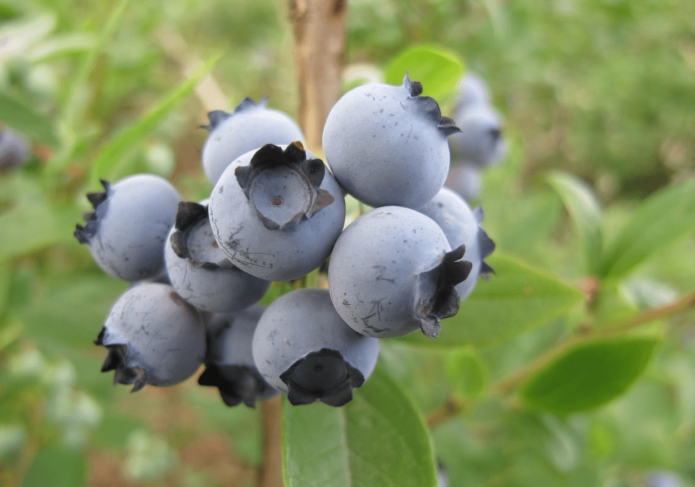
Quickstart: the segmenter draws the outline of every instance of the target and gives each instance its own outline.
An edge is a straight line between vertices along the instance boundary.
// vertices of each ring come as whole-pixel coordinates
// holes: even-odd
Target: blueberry
[[[459,87],[459,97],[456,103],[455,111],[460,113],[477,105],[486,105],[490,104],[490,92],[483,79],[472,73],[467,73],[461,80]]]
[[[501,159],[507,150],[502,136],[501,123],[499,116],[492,107],[485,105],[477,105],[455,116],[456,123],[461,129],[461,133],[456,134],[448,140],[451,147],[452,157],[467,164],[481,166],[489,165]]]
[[[74,235],[80,243],[88,244],[95,262],[106,272],[115,277],[130,281],[144,280],[156,277],[164,272],[164,242],[174,222],[180,197],[175,188],[165,180],[156,176],[140,174],[126,178],[113,185],[103,180],[104,192],[87,194],[88,198],[94,207],[95,211],[85,214],[86,226],[77,225]]]
[[[246,97],[232,114],[218,110],[208,113],[210,124],[205,126],[210,132],[202,151],[202,161],[204,170],[211,183],[216,184],[221,175],[230,163],[249,151],[259,148],[268,143],[280,145],[285,145],[297,140],[304,140],[300,129],[292,119],[281,111],[266,108],[267,97],[258,104]]]
[[[413,210],[399,207],[383,207],[371,211],[360,217],[345,230],[336,243],[329,265],[328,274],[330,295],[337,312],[354,329],[363,335],[381,338],[403,336],[420,328],[427,337],[436,337],[440,330],[440,319],[456,315],[460,301],[455,285],[466,279],[472,267],[470,262],[460,261],[466,249],[461,246],[452,251],[443,232],[433,220]]]
[[[481,188],[480,167],[478,166],[466,164],[459,164],[461,165],[452,166],[450,170],[445,183],[445,187],[450,188],[468,201],[479,198]]]
[[[23,165],[27,163],[31,157],[30,143],[26,138],[7,128],[0,130],[0,170]]]
[[[296,405],[321,401],[332,406],[342,406],[351,400],[353,389],[362,385],[371,375],[378,359],[379,347],[378,340],[360,335],[345,324],[332,305],[328,291],[317,289],[301,289],[282,296],[271,304],[261,318],[255,333],[253,343],[253,356],[258,369],[267,382],[283,392],[287,392],[290,403]]]
[[[202,318],[194,308],[180,297],[171,286],[152,283],[143,283],[128,290],[120,296],[112,308],[95,343],[108,348],[108,355],[102,367],[102,372],[115,370],[114,383],[133,384],[133,392],[141,389],[147,384],[158,386],[170,386],[181,382],[193,375],[204,359],[206,350],[205,327]]]
[[[450,246],[454,248],[464,245],[466,250],[466,259],[472,263],[472,269],[467,279],[456,286],[457,291],[462,299],[469,295],[473,291],[479,275],[486,276],[495,271],[483,260],[494,251],[495,245],[480,225],[483,218],[483,212],[481,208],[472,209],[458,194],[444,187],[433,199],[422,207],[417,210],[435,221],[444,233]]]
[[[231,407],[242,403],[254,408],[256,401],[268,399],[276,395],[277,391],[264,380],[258,371],[253,360],[252,347],[254,333],[265,307],[257,305],[237,313],[226,313],[216,315],[208,325],[208,346],[205,372],[200,376],[198,381],[200,385],[217,387],[225,404]]]
[[[407,73],[401,87],[383,84],[369,84],[358,87],[345,94],[334,106],[328,115],[323,134],[323,142],[327,160],[338,182],[350,194],[359,200],[373,207],[392,205],[416,208],[430,200],[444,184],[449,166],[450,155],[446,137],[459,131],[452,120],[442,116],[437,102],[433,98],[420,96],[422,92],[422,85],[409,79]]]
[[[270,286],[270,281],[262,280],[242,271],[231,263],[214,239],[208,215],[208,200],[200,204],[191,202],[179,202],[175,226],[170,233],[165,249],[166,268],[173,287],[187,301],[202,310],[223,313],[239,311],[252,305],[261,299]]]
[[[234,264],[245,272],[262,279],[277,281],[297,279],[321,265],[328,256],[343,227],[345,216],[345,204],[340,188],[321,160],[303,149],[302,144],[298,141],[283,148],[269,144],[258,150],[250,152],[238,159],[225,171],[212,192],[209,209],[213,233],[220,247]]]

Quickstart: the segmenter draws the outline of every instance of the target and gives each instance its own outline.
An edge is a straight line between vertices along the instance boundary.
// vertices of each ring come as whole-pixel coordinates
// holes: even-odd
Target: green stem
[[[494,383],[487,389],[487,394],[508,394],[531,376],[541,370],[576,345],[596,340],[619,337],[641,326],[658,319],[666,318],[695,307],[695,292],[684,297],[663,306],[652,309],[624,321],[594,331],[580,326],[579,331],[564,341],[549,349],[514,372]],[[427,418],[428,426],[433,427],[462,412],[470,405],[466,402],[451,396],[444,405],[430,413]]]

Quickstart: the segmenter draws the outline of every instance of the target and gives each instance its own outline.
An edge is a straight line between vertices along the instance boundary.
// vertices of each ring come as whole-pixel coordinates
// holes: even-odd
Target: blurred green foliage
[[[582,327],[601,329],[695,290],[695,188],[695,3],[684,0],[626,2],[621,0],[557,1],[351,0],[349,4],[346,63],[373,77],[393,78],[408,55],[448,114],[461,60],[490,83],[495,103],[505,116],[510,148],[507,160],[483,174],[484,227],[499,245],[492,262],[499,275],[481,283],[457,316],[445,323],[436,349],[416,337],[382,343],[379,374],[340,412],[317,406],[285,410],[286,431],[297,430],[285,444],[288,485],[306,485],[295,469],[314,461],[306,445],[336,445],[356,458],[342,465],[338,449],[329,465],[338,465],[342,480],[377,485],[400,477],[425,486],[433,480],[431,465],[395,457],[384,444],[400,444],[416,458],[438,457],[445,466],[452,486],[646,486],[650,471],[669,470],[680,476],[683,486],[695,485],[695,315],[693,311],[651,324],[647,331],[664,339],[654,352],[655,339],[629,338],[609,345],[594,343],[570,351],[527,382],[520,398],[490,393],[495,383]],[[171,178],[186,200],[200,200],[211,190],[198,164],[205,113],[193,87],[210,68],[232,106],[243,98],[270,95],[270,105],[296,115],[298,99],[292,57],[292,35],[285,2],[155,0],[128,1],[0,0],[0,120],[34,139],[34,158],[24,167],[0,173],[0,485],[83,485],[252,486],[262,460],[259,413],[246,408],[227,409],[213,391],[195,388],[195,379],[172,389],[147,388],[133,397],[98,371],[104,354],[91,345],[113,301],[128,285],[103,275],[69,233],[87,207],[83,194],[105,176],[116,178],[143,170]],[[465,403],[462,413],[433,428],[431,446],[420,418],[453,397]],[[412,45],[425,46],[447,67],[450,77],[431,76],[432,55],[405,50]],[[590,305],[581,304],[589,276],[603,276]],[[184,74],[180,59],[200,60],[197,75]],[[292,288],[274,283],[265,302]],[[308,429],[319,415],[330,427],[323,431]],[[355,219],[361,208],[352,200],[349,213]],[[573,383],[577,367],[587,372]],[[603,386],[586,393],[595,379]]]

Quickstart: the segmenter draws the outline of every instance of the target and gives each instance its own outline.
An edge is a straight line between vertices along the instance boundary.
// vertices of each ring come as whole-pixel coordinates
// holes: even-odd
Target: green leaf
[[[655,337],[630,337],[614,340],[604,340],[577,345],[528,380],[520,392],[526,407],[545,410],[558,414],[568,414],[593,409],[610,401],[624,393],[637,379],[646,368],[661,340]]]
[[[22,483],[22,487],[82,487],[86,481],[87,461],[81,452],[64,448],[54,447],[45,447],[36,454]]]
[[[286,400],[283,404],[283,465],[286,487],[374,487],[433,487],[437,485],[434,458],[431,442],[423,421],[409,399],[383,369],[378,366],[372,377],[355,393],[352,401],[343,408],[332,408],[321,403],[293,407]]]
[[[0,120],[13,129],[34,141],[41,142],[55,146],[59,143],[55,130],[50,120],[14,95],[0,90]]]
[[[691,179],[684,182],[665,188],[649,198],[639,206],[631,220],[618,236],[605,256],[601,271],[602,277],[611,278],[619,278],[624,276],[645,260],[659,250],[695,229],[695,179]]]
[[[456,90],[460,79],[465,70],[463,62],[455,52],[436,45],[424,45],[409,48],[399,54],[389,65],[386,70],[386,82],[395,85],[401,85],[407,70],[411,80],[422,83],[424,95],[436,98],[443,97],[450,94]]]
[[[488,379],[488,371],[487,367],[477,352],[471,346],[466,348],[455,350],[448,354],[446,361],[446,369],[448,378],[451,385],[455,392],[466,398],[475,398],[481,395],[485,389]]]
[[[570,174],[559,172],[554,172],[547,176],[548,183],[560,196],[574,224],[583,249],[587,270],[590,275],[597,275],[599,271],[602,248],[601,211],[592,189],[583,181]]]
[[[75,216],[79,212],[71,205],[56,207],[51,207],[45,204],[34,204],[25,206],[18,206],[0,215],[0,263],[6,262],[18,256],[27,255],[71,238],[74,226]]]
[[[9,296],[10,288],[12,277],[12,266],[5,264],[0,264],[0,320],[4,314],[9,300]]]
[[[441,346],[458,346],[466,344],[483,345],[504,342],[524,332],[548,323],[567,312],[573,307],[583,301],[584,297],[582,293],[541,270],[531,267],[514,258],[496,253],[487,260],[495,270],[495,274],[488,280],[480,279],[474,292],[462,302],[458,313],[453,317],[442,321],[441,334],[435,339],[429,339],[420,333],[413,334],[401,339],[413,344],[436,347]]]
[[[91,169],[91,175],[90,182],[92,186],[96,186],[100,178],[114,181],[127,174],[127,164],[129,160],[128,156],[141,144],[148,134],[153,130],[185,100],[189,97],[199,82],[211,71],[218,59],[214,58],[205,63],[199,71],[191,78],[180,85],[166,96],[152,109],[135,123],[125,128],[112,138],[96,157]]]

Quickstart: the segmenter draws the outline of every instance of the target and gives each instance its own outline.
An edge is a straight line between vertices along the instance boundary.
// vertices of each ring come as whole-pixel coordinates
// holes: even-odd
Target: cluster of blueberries
[[[481,184],[480,170],[501,160],[506,152],[506,146],[503,139],[500,116],[491,104],[489,91],[483,80],[474,74],[467,74],[461,81],[459,89],[460,95],[457,101],[453,117],[457,126],[462,130],[461,134],[450,138],[449,142],[452,155],[452,166],[445,184],[469,200],[477,198],[480,193]]]
[[[482,210],[472,210],[462,197],[443,187],[451,161],[447,137],[460,133],[453,120],[442,116],[436,100],[421,95],[423,86],[406,75],[401,86],[372,83],[348,91],[332,108],[324,128],[323,143],[328,165],[304,149],[302,132],[287,115],[246,98],[232,113],[210,112],[209,136],[202,151],[203,168],[214,187],[208,200],[186,203],[166,180],[152,175],[133,175],[112,185],[103,180],[104,191],[87,195],[95,210],[85,215],[86,225],[76,225],[75,238],[89,246],[95,262],[110,275],[132,282],[131,287],[116,301],[95,343],[109,349],[101,371],[115,371],[114,383],[132,384],[135,391],[147,385],[168,386],[187,380],[203,362],[206,366],[198,384],[217,387],[226,405],[254,404],[284,391],[293,406],[320,401],[333,406],[344,406],[374,370],[379,354],[379,339],[402,336],[420,329],[428,337],[438,336],[441,319],[456,315],[462,299],[471,293],[479,276],[493,271],[484,261],[495,245],[481,228]],[[302,288],[281,296],[265,308],[257,304],[273,281],[295,281],[318,269],[327,273],[328,289]],[[345,193],[374,208],[346,226]]]

